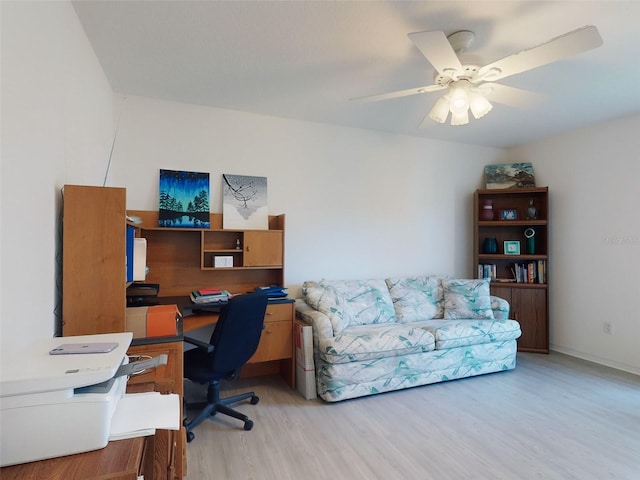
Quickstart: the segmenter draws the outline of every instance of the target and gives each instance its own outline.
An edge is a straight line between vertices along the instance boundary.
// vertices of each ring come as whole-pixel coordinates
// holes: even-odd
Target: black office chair
[[[195,436],[192,430],[208,417],[220,412],[243,421],[245,430],[251,430],[253,423],[247,416],[227,406],[242,400],[249,399],[251,404],[257,404],[259,400],[253,391],[223,399],[219,398],[220,379],[232,380],[238,376],[241,368],[251,357],[257,349],[263,327],[268,298],[262,293],[250,293],[232,297],[221,310],[220,315],[208,344],[185,336],[185,341],[199,347],[185,352],[184,359],[184,377],[200,384],[208,384],[207,401],[198,403],[186,404],[186,408],[202,408],[201,412],[189,422],[186,418],[184,424],[187,431],[187,442],[192,441]]]

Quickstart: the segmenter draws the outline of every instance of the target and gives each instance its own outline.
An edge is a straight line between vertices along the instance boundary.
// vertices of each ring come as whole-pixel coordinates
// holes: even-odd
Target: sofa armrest
[[[314,337],[323,338],[333,337],[334,335],[332,324],[328,316],[323,313],[316,310],[311,307],[302,299],[295,299],[296,315],[305,322],[313,326]]]
[[[491,307],[493,311],[494,317],[497,320],[505,320],[509,318],[510,305],[508,301],[500,297],[495,296],[491,295]]]

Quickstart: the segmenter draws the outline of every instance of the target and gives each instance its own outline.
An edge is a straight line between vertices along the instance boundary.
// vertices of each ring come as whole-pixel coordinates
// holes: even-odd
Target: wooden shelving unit
[[[490,265],[496,273],[491,285],[491,293],[510,302],[510,316],[521,323],[522,335],[518,342],[518,349],[522,351],[542,353],[549,353],[548,324],[549,242],[549,204],[548,187],[495,190],[477,190],[474,195],[474,221],[473,266],[476,278],[482,277],[478,265]],[[533,281],[516,282],[514,276],[515,264],[526,265],[535,272]],[[504,241],[519,242],[520,255],[507,254],[504,250]],[[486,238],[496,238],[497,251],[489,253],[483,252],[483,245]],[[527,238],[524,233],[529,229],[534,229],[535,248],[533,252],[527,252]],[[493,205],[494,220],[482,220],[483,207],[488,201]],[[508,220],[500,220],[502,210],[516,210],[518,219]],[[527,218],[527,210],[531,201],[536,210],[536,219]]]
[[[185,296],[194,290],[207,287],[221,287],[233,293],[245,293],[260,285],[284,285],[284,243],[285,215],[269,216],[269,230],[222,230],[222,214],[210,214],[210,229],[174,228],[158,227],[158,213],[154,211],[136,211],[128,211],[128,215],[140,218],[142,223],[137,226],[139,230],[138,235],[147,239],[147,263],[149,271],[146,281],[160,284],[160,296]],[[231,256],[233,260],[233,267],[214,267],[214,256]],[[235,248],[239,239],[240,249]]]

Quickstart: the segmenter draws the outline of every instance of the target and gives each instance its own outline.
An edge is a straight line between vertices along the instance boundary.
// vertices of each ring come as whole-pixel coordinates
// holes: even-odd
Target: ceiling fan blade
[[[485,96],[488,100],[510,106],[526,108],[534,106],[544,101],[546,96],[541,94],[495,83],[485,83],[477,88],[478,92]]]
[[[447,74],[446,70],[458,71],[463,69],[460,61],[445,34],[441,31],[428,31],[426,32],[417,32],[408,34],[408,36],[429,62],[440,74]]]
[[[447,86],[435,85],[429,85],[427,86],[419,87],[398,91],[391,92],[383,94],[379,94],[370,96],[359,97],[350,99],[350,100],[361,103],[384,100],[389,99],[396,98],[418,94],[436,91],[441,90],[447,88]]]
[[[481,68],[478,73],[478,78],[492,81],[497,80],[557,61],[598,47],[604,42],[595,26],[585,26],[557,37],[541,45],[513,54]]]

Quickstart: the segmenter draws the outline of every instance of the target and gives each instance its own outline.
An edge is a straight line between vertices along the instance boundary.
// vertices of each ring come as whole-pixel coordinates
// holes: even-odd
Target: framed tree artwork
[[[159,204],[158,223],[160,227],[189,228],[210,228],[209,173],[167,170],[161,169],[159,183]]]
[[[264,177],[224,174],[222,182],[223,198],[223,229],[245,229],[265,230],[269,229],[268,222],[267,178]]]

